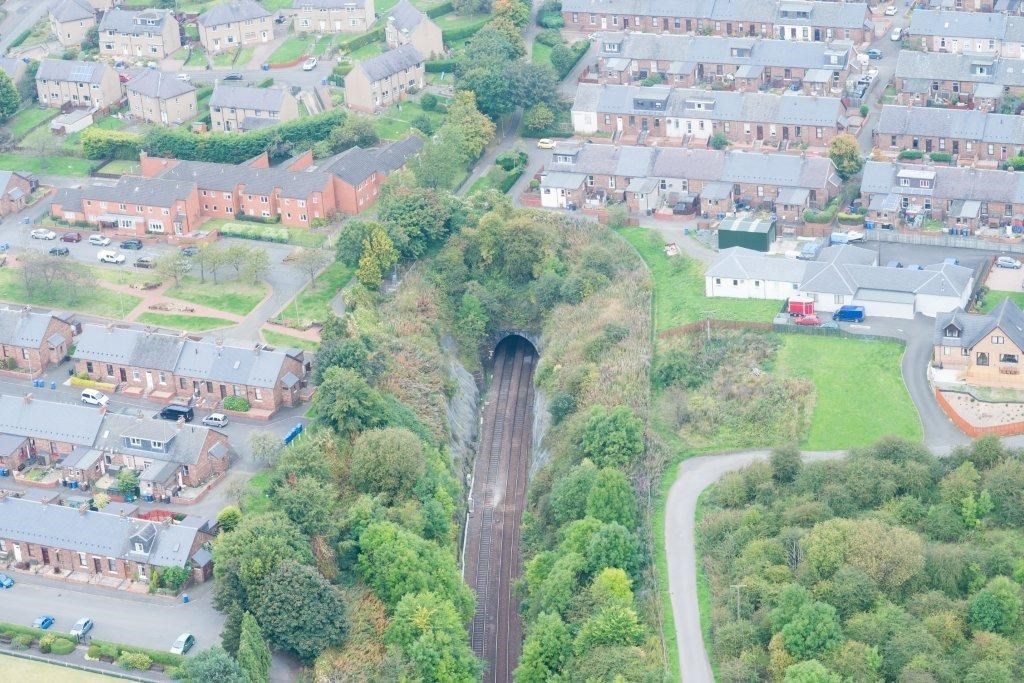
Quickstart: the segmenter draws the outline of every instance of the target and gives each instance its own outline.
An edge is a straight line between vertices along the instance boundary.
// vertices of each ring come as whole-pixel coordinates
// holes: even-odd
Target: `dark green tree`
[[[258,623],[253,615],[247,612],[242,616],[241,625],[240,641],[236,658],[240,668],[251,683],[268,683],[271,660],[271,653]]]
[[[586,500],[586,514],[604,522],[616,522],[629,530],[636,527],[636,501],[635,492],[630,482],[622,472],[613,468],[604,468],[598,472]]]
[[[234,505],[228,505],[221,510],[217,517],[217,522],[219,529],[223,532],[229,532],[234,530],[239,524],[242,518],[242,514],[238,507]]]
[[[572,638],[566,625],[558,614],[540,613],[533,622],[526,637],[519,663],[514,675],[517,683],[547,683],[561,673],[572,654]]]
[[[273,491],[273,498],[288,517],[304,534],[313,536],[325,534],[331,527],[338,499],[336,487],[310,476],[302,476],[290,481],[285,481]]]
[[[610,606],[604,608],[583,623],[574,641],[575,654],[580,655],[597,646],[614,646],[618,645],[635,646],[639,644],[643,636],[643,629],[634,610],[630,607]]]
[[[770,458],[773,479],[776,483],[783,484],[791,482],[798,476],[802,467],[802,460],[799,451],[795,446],[775,448],[772,452]]]
[[[988,631],[1012,636],[1020,623],[1022,603],[1020,586],[1005,576],[998,576],[990,581],[970,602],[969,617],[972,629],[979,631]]]
[[[564,477],[559,477],[553,484],[548,500],[548,511],[554,525],[559,527],[569,522],[582,518],[587,515],[587,505],[590,493],[597,479],[598,469],[588,458],[572,468]]]
[[[385,642],[398,648],[406,661],[410,662],[414,679],[426,681],[474,681],[482,672],[481,666],[469,646],[468,637],[459,613],[451,602],[431,592],[420,592],[406,595],[400,600],[385,634]]]
[[[602,406],[595,406],[590,410],[582,433],[579,440],[579,446],[582,456],[589,458],[600,467],[620,467],[628,465],[644,451],[644,441],[643,424],[628,407],[620,406],[609,409]]]
[[[346,368],[331,367],[323,373],[323,380],[313,398],[311,409],[313,414],[320,422],[329,426],[344,436],[350,437],[366,429],[384,426],[388,407],[382,395],[354,371]]]
[[[13,116],[21,106],[21,98],[16,87],[8,75],[4,72],[0,72],[0,123],[5,122]]]
[[[825,666],[815,659],[801,662],[792,665],[786,668],[783,683],[841,683],[842,679],[839,675],[829,671]]]
[[[185,661],[179,670],[181,679],[189,683],[208,683],[213,680],[219,683],[249,683],[234,659],[218,645],[190,656]]]
[[[395,501],[408,497],[416,483],[424,474],[426,470],[422,441],[416,435],[406,429],[396,428],[368,430],[357,438],[353,445],[351,460],[351,483],[361,492],[373,495],[383,494],[386,501]]]
[[[798,659],[811,659],[826,654],[837,647],[842,641],[842,632],[834,609],[830,604],[819,602],[811,602],[803,605],[792,619],[781,631],[783,643],[787,651]]]

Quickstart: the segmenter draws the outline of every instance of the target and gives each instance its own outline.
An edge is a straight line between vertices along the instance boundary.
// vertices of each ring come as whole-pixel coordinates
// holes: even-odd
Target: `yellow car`
[[[544,138],[537,141],[537,147],[540,149],[550,150],[555,148],[555,142],[551,139]]]

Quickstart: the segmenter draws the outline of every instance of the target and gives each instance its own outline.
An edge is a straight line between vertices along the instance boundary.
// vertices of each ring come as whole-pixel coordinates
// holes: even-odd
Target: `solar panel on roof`
[[[83,64],[81,65],[77,65],[72,68],[69,76],[69,80],[74,81],[86,81],[90,80],[95,66],[91,64]]]

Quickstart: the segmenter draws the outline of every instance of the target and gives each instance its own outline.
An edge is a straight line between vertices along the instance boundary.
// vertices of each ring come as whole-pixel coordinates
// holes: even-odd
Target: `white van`
[[[98,261],[105,263],[120,264],[124,263],[126,259],[125,255],[119,253],[111,250],[101,250],[97,255]]]

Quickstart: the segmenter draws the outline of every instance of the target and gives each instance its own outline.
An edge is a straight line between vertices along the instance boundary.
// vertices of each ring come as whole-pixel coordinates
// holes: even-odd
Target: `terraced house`
[[[961,54],[902,50],[898,58],[894,79],[899,104],[925,105],[929,102],[944,104],[952,102],[966,102],[983,111],[994,111],[1005,95],[1024,96],[1024,60],[1002,58],[989,55]]]
[[[74,326],[70,315],[62,312],[36,313],[26,308],[20,309],[0,308],[0,369],[19,370],[31,377],[39,374],[48,366],[60,363],[67,355],[71,346],[74,332]]]
[[[752,0],[699,0],[682,4],[676,0],[563,0],[562,15],[567,29],[585,32],[627,30],[636,32],[689,34],[698,33],[702,35],[776,38],[794,41],[829,41],[840,39],[860,43],[869,38],[873,27],[866,3],[789,0],[775,2]]]
[[[665,140],[678,144],[706,145],[709,138],[720,132],[732,143],[748,145],[759,143],[783,146],[797,142],[816,147],[824,147],[846,127],[845,109],[840,98],[675,88],[661,86],[607,85],[580,83],[571,112],[573,128],[577,134],[610,133],[615,138],[642,141],[649,139]]]
[[[197,116],[197,105],[196,90],[191,84],[180,80],[171,75],[155,69],[148,69],[125,84],[131,115],[137,120],[168,125],[178,125]]]
[[[977,110],[885,105],[873,135],[875,148],[894,156],[904,150],[916,150],[924,154],[949,153],[959,165],[986,165],[993,168],[999,163],[1024,151],[1024,117],[990,113]]]
[[[1021,58],[1024,39],[1024,17],[995,13],[915,9],[912,15],[909,29],[910,39],[925,51],[997,55],[1009,58]]]
[[[345,104],[352,109],[368,113],[372,113],[388,107],[407,98],[410,94],[425,87],[425,72],[423,55],[410,42],[376,56],[357,63],[353,69],[345,78]]]
[[[272,14],[253,0],[232,0],[214,4],[211,8],[198,17],[199,40],[202,45],[208,52],[216,53],[249,45],[269,42],[273,37]]]
[[[198,188],[195,182],[184,182],[127,176],[121,177],[115,185],[90,185],[59,190],[54,198],[50,208],[51,217],[69,222],[84,221],[97,226],[102,230],[110,230],[122,235],[142,236],[149,234],[187,235],[197,230],[204,219],[201,215]]]
[[[732,211],[736,201],[744,201],[752,206],[772,211],[785,221],[801,222],[804,210],[821,208],[838,194],[840,183],[833,164],[827,157],[690,149],[565,143],[557,146],[551,164],[544,169],[540,182],[541,206],[564,207],[570,202],[581,208],[600,207],[608,200],[623,201],[634,211],[651,211],[699,200],[700,211],[712,216]]]
[[[385,25],[385,41],[389,49],[394,49],[405,44],[411,44],[423,55],[427,57],[435,57],[444,54],[443,36],[441,28],[426,15],[414,6],[407,0],[401,0],[389,11]]]
[[[298,119],[299,115],[298,103],[289,90],[282,88],[261,88],[218,84],[214,89],[209,101],[211,120],[211,130],[219,132],[243,132]]]
[[[945,225],[972,230],[982,227],[1002,227],[1024,224],[1024,176],[1016,172],[938,165],[934,166],[871,161],[865,165],[860,192],[870,220],[895,224],[919,225],[926,220],[939,220]]]
[[[294,0],[292,7],[294,11],[294,28],[296,32],[325,34],[326,33],[361,33],[369,30],[375,20],[374,0]]]
[[[6,394],[0,396],[0,467],[15,472],[21,471],[31,460],[46,466],[52,465],[70,453],[77,447],[91,447],[96,440],[103,417],[102,411],[88,406],[36,400],[32,394],[18,396]]]
[[[839,93],[849,74],[849,58],[853,44],[843,41],[795,44],[789,41],[755,38],[725,38],[700,36],[614,32],[598,34],[597,60],[583,76],[584,80],[606,84],[629,84],[653,78],[675,87],[723,87],[750,92],[770,88],[797,88],[807,94],[826,95],[833,91]]]
[[[218,407],[225,397],[234,396],[245,398],[252,405],[249,416],[268,417],[281,408],[299,404],[309,369],[303,351],[296,349],[275,349],[259,344],[247,347],[226,344],[211,337],[193,338],[182,335],[171,335],[110,326],[86,325],[77,339],[74,356],[77,372],[95,380],[121,384],[125,394],[145,395],[155,399],[177,396],[195,400],[209,408]]]
[[[148,60],[161,60],[181,48],[181,27],[170,11],[151,8],[139,11],[133,11],[116,8],[104,14],[99,26],[99,46],[101,55],[118,58],[134,58]]]
[[[113,106],[122,99],[122,91],[118,76],[112,67],[101,62],[70,60],[42,59],[36,75],[36,83],[39,105],[49,107],[60,107],[67,105],[80,108],[101,109]]]
[[[86,0],[63,0],[58,5],[50,10],[49,17],[52,32],[63,47],[78,47],[83,43],[90,28],[96,25],[95,11]]]

